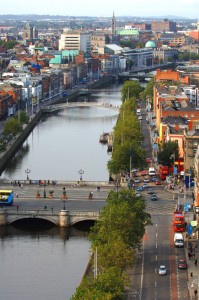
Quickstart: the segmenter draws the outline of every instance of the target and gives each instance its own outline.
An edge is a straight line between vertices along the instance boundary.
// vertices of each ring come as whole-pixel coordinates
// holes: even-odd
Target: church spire
[[[113,37],[116,33],[116,19],[114,14],[114,10],[113,12],[112,23],[112,35]]]

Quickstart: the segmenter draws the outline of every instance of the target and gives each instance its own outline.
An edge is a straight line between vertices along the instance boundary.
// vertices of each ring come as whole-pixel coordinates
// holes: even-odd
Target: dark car
[[[157,199],[157,195],[156,194],[152,194],[151,196],[151,200],[154,201],[158,200]]]
[[[187,263],[185,259],[180,259],[178,263],[178,268],[181,269],[187,269]]]
[[[149,188],[147,192],[149,194],[154,194],[154,190],[151,188]]]

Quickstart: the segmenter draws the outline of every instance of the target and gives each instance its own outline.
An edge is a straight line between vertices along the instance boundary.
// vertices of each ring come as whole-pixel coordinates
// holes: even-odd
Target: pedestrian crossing
[[[163,215],[168,214],[173,214],[173,212],[175,209],[176,204],[176,200],[174,198],[174,194],[168,192],[162,189],[160,190],[156,190],[155,192],[157,196],[158,200],[156,201],[151,201],[151,195],[146,193],[148,192],[146,191],[144,191],[142,195],[147,202],[147,211],[151,214],[159,214]]]

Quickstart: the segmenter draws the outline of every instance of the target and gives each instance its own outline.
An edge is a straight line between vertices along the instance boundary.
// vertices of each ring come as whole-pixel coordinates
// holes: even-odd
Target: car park
[[[157,195],[156,194],[152,194],[151,197],[151,201],[157,201]]]
[[[187,269],[187,263],[185,259],[180,259],[178,262],[178,269]]]
[[[147,177],[145,177],[144,180],[145,183],[149,183],[149,178]]]
[[[134,181],[134,183],[139,183],[140,181],[140,179],[139,178],[135,178]]]
[[[137,191],[143,191],[143,187],[142,186],[138,186]]]
[[[149,186],[148,183],[144,183],[143,185],[143,189],[146,188],[150,187]]]
[[[161,275],[166,275],[167,274],[167,270],[165,266],[163,265],[161,265],[158,270],[158,274]]]
[[[156,180],[155,183],[155,185],[161,185],[161,182],[158,180]]]

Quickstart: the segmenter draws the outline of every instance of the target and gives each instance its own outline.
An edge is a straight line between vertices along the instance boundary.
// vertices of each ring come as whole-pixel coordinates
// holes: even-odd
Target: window
[[[178,140],[174,140],[176,141],[174,142],[178,144]]]

